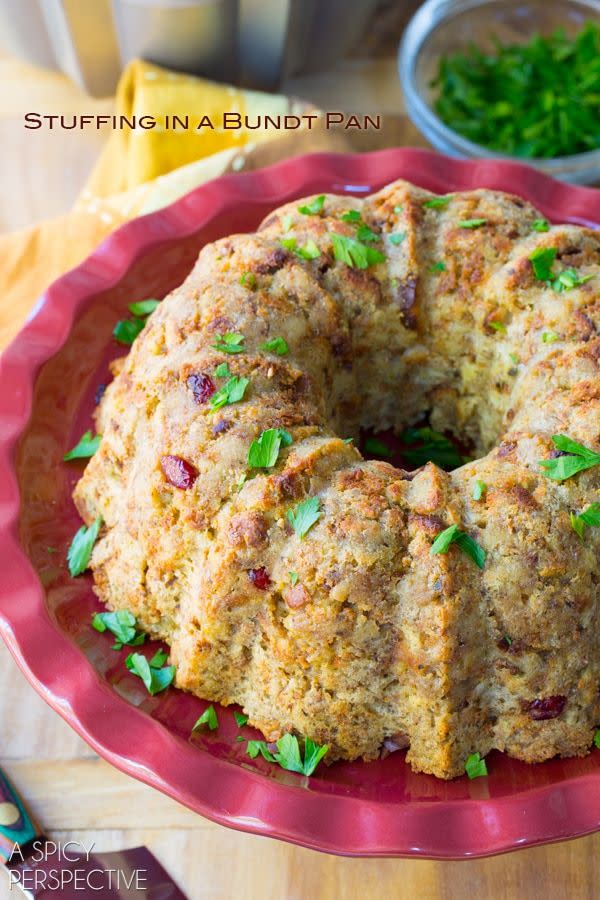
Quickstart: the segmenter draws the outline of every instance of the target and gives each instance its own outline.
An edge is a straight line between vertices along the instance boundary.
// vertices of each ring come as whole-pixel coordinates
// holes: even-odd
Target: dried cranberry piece
[[[258,568],[249,570],[248,575],[254,586],[261,590],[267,590],[271,584],[271,579],[265,567],[260,567]]]
[[[192,392],[194,401],[198,404],[204,403],[216,392],[216,386],[212,378],[207,373],[193,373],[187,377],[187,386]]]
[[[161,456],[161,467],[167,482],[176,487],[183,490],[191,488],[196,480],[198,473],[197,469],[190,463],[181,457],[173,455]]]
[[[499,641],[497,645],[500,650],[507,652],[511,652],[513,641],[508,638],[507,636],[503,636]]]
[[[556,695],[550,697],[535,699],[527,705],[527,710],[531,718],[535,720],[545,720],[558,717],[564,709],[567,698],[564,696]]]

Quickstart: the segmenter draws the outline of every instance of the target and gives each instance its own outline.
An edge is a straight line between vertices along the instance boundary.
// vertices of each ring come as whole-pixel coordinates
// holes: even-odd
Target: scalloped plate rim
[[[230,764],[182,741],[160,724],[116,695],[99,677],[88,660],[46,614],[33,618],[17,606],[24,591],[36,610],[45,603],[39,578],[16,538],[20,505],[13,463],[15,447],[31,416],[33,388],[38,370],[68,339],[74,316],[95,295],[118,283],[138,256],[154,244],[177,240],[194,233],[217,213],[245,199],[250,202],[257,183],[276,206],[289,197],[318,190],[319,180],[336,178],[343,182],[339,187],[361,187],[368,178],[381,182],[380,172],[384,168],[386,182],[400,176],[393,171],[413,166],[409,179],[442,192],[452,183],[509,190],[532,201],[551,218],[560,219],[560,212],[574,221],[597,227],[600,220],[600,191],[559,182],[522,164],[509,161],[461,161],[426,150],[406,148],[357,155],[320,153],[297,157],[252,172],[224,176],[200,186],[167,207],[126,223],[104,240],[86,260],[53,283],[32,310],[23,328],[0,357],[0,421],[4,429],[0,441],[0,556],[6,563],[0,570],[0,632],[16,662],[36,691],[100,755],[121,770],[156,788],[213,821],[242,831],[266,835],[329,853],[352,856],[386,856],[455,859],[487,856],[588,834],[600,829],[600,772],[577,776],[501,798],[439,801],[399,804],[349,796],[325,795],[270,780],[261,773]],[[174,776],[173,767],[131,738],[150,734],[159,744],[177,742],[179,752],[194,758],[194,778]],[[110,704],[111,714],[128,723],[127,741],[92,720],[94,708],[102,700]],[[446,815],[444,832],[458,828],[459,840],[424,839],[415,847],[416,835],[423,831],[423,818],[433,826],[442,813]],[[73,667],[68,674],[54,662],[54,653],[43,659],[35,650],[50,636]],[[548,812],[558,805],[572,806],[580,818],[575,826]],[[492,809],[497,813],[495,836],[483,824]],[[520,824],[524,811],[532,821],[525,836]],[[344,823],[349,811],[354,817],[350,831]],[[327,823],[322,813],[325,806],[334,814]],[[245,805],[238,788],[253,796]],[[335,837],[335,826],[340,826],[343,837]],[[258,817],[256,807],[270,808]],[[20,387],[17,397],[6,388]],[[563,803],[546,803],[559,795]],[[207,779],[219,784],[213,792]]]

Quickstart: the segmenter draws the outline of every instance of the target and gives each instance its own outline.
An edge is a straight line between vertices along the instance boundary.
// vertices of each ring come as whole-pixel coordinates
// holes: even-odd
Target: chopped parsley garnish
[[[597,729],[594,736],[594,745],[598,748],[600,749],[600,729]]]
[[[293,588],[298,582],[299,578],[299,577],[298,573],[290,571],[289,574],[288,572],[290,578],[290,582]]]
[[[297,247],[297,240],[294,236],[290,238],[281,239],[280,243],[284,248],[293,252],[300,258],[307,260],[317,259],[320,255],[320,251],[314,240],[309,240],[303,247]]]
[[[399,214],[403,212],[403,206],[401,205],[396,205],[393,207],[393,211],[395,214]]]
[[[595,527],[600,527],[600,503],[595,502],[591,504],[580,514],[570,513],[570,519],[572,528],[582,540],[584,539],[586,526]]]
[[[357,225],[356,238],[359,242],[370,243],[380,241],[381,235],[371,229],[362,219],[361,213],[357,210],[349,210],[341,216],[341,220],[352,224]]]
[[[481,480],[477,479],[474,483],[472,491],[472,500],[478,501],[482,499],[487,489],[487,485]]]
[[[206,726],[213,731],[218,728],[218,721],[217,714],[212,704],[211,703],[197,720],[192,729],[192,732]]]
[[[298,738],[290,734],[286,734],[276,742],[277,752],[272,753],[265,741],[249,741],[247,747],[248,756],[254,759],[260,754],[268,761],[279,764],[284,769],[308,776],[314,772],[318,764],[328,751],[328,745],[318,746],[310,738],[306,738],[304,744],[304,759],[302,759]]]
[[[438,272],[446,271],[446,265],[444,261],[439,261],[429,266],[429,271],[433,273]]]
[[[553,331],[543,332],[541,339],[543,343],[552,343],[558,341],[560,338],[559,334]]]
[[[568,479],[580,472],[600,464],[600,454],[582,445],[563,434],[556,434],[552,436],[552,440],[557,449],[567,454],[556,458],[538,461],[540,466],[545,470],[544,474],[552,480],[563,481]]]
[[[408,428],[401,433],[400,439],[403,443],[411,445],[421,442],[421,446],[405,448],[400,452],[406,461],[415,467],[420,467],[430,461],[445,469],[453,469],[459,467],[464,461],[458,450],[450,440],[444,435],[427,426],[419,428]]]
[[[75,446],[63,456],[63,461],[69,461],[74,459],[87,458],[91,457],[98,449],[101,439],[101,435],[93,435],[88,429],[83,435]]]
[[[509,357],[512,363],[516,366],[520,364],[520,359],[519,355],[513,352],[511,352],[510,354],[509,352]]]
[[[500,333],[506,333],[507,327],[505,323],[497,321],[490,321],[488,324],[491,329]]]
[[[145,640],[145,634],[137,630],[135,617],[129,610],[118,610],[114,612],[108,612],[96,613],[92,619],[92,627],[97,631],[102,633],[108,630],[113,634],[116,639],[113,649],[118,650],[124,645],[135,646],[143,644]]]
[[[102,524],[102,517],[98,516],[94,522],[88,526],[83,525],[76,533],[68,550],[67,555],[68,566],[70,574],[74,577],[84,572],[88,567],[93,548]]]
[[[432,209],[442,208],[446,207],[453,198],[454,195],[450,194],[451,195],[436,196],[427,201],[423,203],[423,208]]]
[[[149,314],[155,310],[161,301],[153,299],[147,299],[147,300],[132,302],[128,308],[135,318],[118,321],[113,331],[114,338],[119,342],[125,345],[130,346],[143,329]]]
[[[258,439],[253,440],[248,451],[248,465],[253,468],[271,468],[276,464],[281,447],[291,446],[292,438],[290,434],[283,429],[277,428],[275,429],[268,429],[262,432]]]
[[[359,241],[368,243],[375,242],[380,240],[380,235],[372,230],[369,226],[363,223],[357,228],[356,237]]]
[[[457,223],[459,228],[466,229],[474,229],[482,226],[487,224],[487,219],[483,218],[474,218],[470,219],[462,220]]]
[[[488,772],[485,759],[481,757],[479,752],[477,752],[469,755],[465,763],[465,771],[469,779],[473,779],[478,777],[487,776]]]
[[[230,354],[236,354],[244,352],[245,348],[245,339],[244,335],[237,333],[224,333],[226,334],[215,333],[215,341],[212,345],[213,349]]]
[[[360,242],[358,239],[331,232],[330,235],[333,245],[334,257],[349,266],[361,269],[365,269],[372,265],[385,261],[385,255],[378,250],[365,244]]]
[[[324,194],[315,197],[310,203],[297,207],[299,212],[304,215],[317,215],[322,212],[326,198]]]
[[[304,246],[296,248],[296,255],[305,260],[312,260],[318,258],[320,255],[320,251],[314,240],[309,240]]]
[[[253,290],[256,288],[256,275],[252,272],[244,272],[241,276],[239,280],[239,284],[247,287],[248,289]]]
[[[168,658],[168,653],[160,648],[154,655],[151,659],[149,663],[150,667],[154,669],[159,669],[164,665]]]
[[[250,380],[246,377],[234,375],[228,379],[224,385],[210,397],[210,406],[212,410],[217,410],[227,405],[231,405],[241,401],[244,397],[246,389]]]
[[[523,42],[504,43],[494,36],[489,48],[470,42],[460,51],[440,55],[437,74],[432,84],[438,93],[434,101],[434,109],[443,122],[468,140],[501,154],[526,158],[556,158],[596,149],[600,144],[598,124],[598,97],[600,93],[600,70],[596,63],[600,55],[600,31],[596,23],[589,22],[573,36],[563,27],[542,35],[539,27]],[[536,19],[541,26],[541,10]]]
[[[221,362],[215,369],[215,375],[220,378],[223,378],[231,376],[231,372],[229,366],[227,362]]]
[[[154,311],[159,305],[161,301],[154,299],[145,299],[147,300],[133,302],[128,306],[129,310],[134,316],[144,318]]]
[[[238,727],[242,727],[247,724],[248,720],[248,715],[244,714],[234,710],[234,716],[236,723]]]
[[[509,635],[505,634],[503,637],[503,639],[508,647],[510,647],[511,646],[513,642],[511,637]]]
[[[119,320],[114,328],[113,333],[114,338],[119,342],[128,346],[132,345],[135,339],[143,329],[145,324],[145,320],[141,318]]]
[[[315,496],[306,499],[300,503],[292,510],[287,511],[286,516],[298,537],[302,540],[312,527],[320,518],[322,514],[320,507],[320,501],[319,497]]]
[[[248,740],[246,751],[250,758],[255,759],[260,754],[269,762],[276,762],[275,758],[269,749],[266,741],[262,740]]]
[[[570,267],[561,271],[552,282],[552,287],[555,291],[562,292],[583,285],[594,277],[592,274],[583,276],[579,276],[577,272],[574,268]]]
[[[399,245],[405,240],[406,236],[406,231],[401,231],[399,232],[392,233],[388,235],[389,242],[393,245]]]
[[[309,777],[315,770],[318,764],[328,752],[328,745],[319,746],[309,738],[305,738],[304,759],[301,763],[297,738],[291,735],[284,735],[277,743],[279,752],[277,760],[282,767],[292,770],[292,764],[296,765],[300,764],[300,768],[294,769]]]
[[[365,453],[380,457],[389,458],[393,456],[393,451],[382,441],[373,437],[369,437],[364,440],[363,449]]]
[[[486,552],[477,542],[466,533],[460,530],[456,524],[450,526],[438,534],[430,548],[431,555],[447,553],[452,543],[456,543],[461,550],[472,559],[479,568],[483,568],[486,557]]]
[[[261,349],[268,352],[272,352],[280,356],[286,355],[289,351],[289,347],[285,339],[281,337],[275,337],[266,342],[261,345]]]
[[[557,254],[557,249],[554,247],[539,247],[530,254],[529,259],[532,265],[535,276],[537,280],[548,281],[552,278],[552,267]]]
[[[132,653],[126,659],[126,666],[131,672],[142,680],[148,691],[152,696],[166,689],[173,681],[175,674],[175,666],[154,667],[148,661],[145,656],[139,653]]]
[[[576,269],[569,267],[557,273],[553,272],[553,265],[557,255],[557,249],[553,247],[542,247],[535,250],[529,257],[536,279],[545,282],[557,292],[563,292],[581,286],[593,278],[592,274],[583,276],[579,276]]]
[[[550,230],[550,225],[548,221],[544,218],[540,218],[533,221],[531,226],[534,231],[542,233]]]

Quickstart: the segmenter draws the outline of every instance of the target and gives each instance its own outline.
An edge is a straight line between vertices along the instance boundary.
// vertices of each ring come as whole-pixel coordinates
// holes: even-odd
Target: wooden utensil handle
[[[21,847],[38,837],[42,837],[42,833],[26,808],[22,800],[0,767],[0,863],[5,863],[9,861],[15,850],[15,845]]]

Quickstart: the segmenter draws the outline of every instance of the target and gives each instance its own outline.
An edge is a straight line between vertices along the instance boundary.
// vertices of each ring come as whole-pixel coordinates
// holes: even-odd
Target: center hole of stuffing
[[[397,468],[411,471],[417,469],[430,461],[446,471],[451,471],[476,458],[473,451],[447,432],[441,432],[432,428],[428,420],[425,419],[419,423],[396,432],[392,429],[376,432],[370,429],[361,430],[357,445],[359,450],[366,459],[380,460],[388,462]]]

